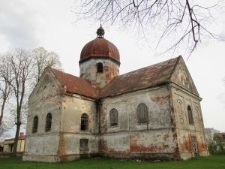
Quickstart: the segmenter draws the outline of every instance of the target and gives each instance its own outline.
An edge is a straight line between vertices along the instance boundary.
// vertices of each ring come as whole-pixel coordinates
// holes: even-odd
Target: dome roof
[[[112,43],[104,38],[104,30],[100,25],[100,27],[97,31],[97,35],[99,35],[95,39],[87,43],[83,48],[80,55],[80,63],[90,58],[109,58],[115,61],[120,64],[120,57],[119,52],[116,46]]]

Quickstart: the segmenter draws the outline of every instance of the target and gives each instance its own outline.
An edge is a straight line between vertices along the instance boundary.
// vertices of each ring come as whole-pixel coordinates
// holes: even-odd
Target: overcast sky
[[[0,0],[0,53],[4,53],[8,50],[15,48],[21,48],[30,50],[42,46],[47,50],[56,52],[60,57],[64,71],[74,75],[79,76],[79,57],[83,46],[88,42],[96,38],[96,31],[100,23],[95,23],[87,21],[83,21],[75,22],[74,8],[75,0]],[[212,128],[225,132],[225,79],[225,58],[225,41],[219,41],[210,39],[200,45],[199,47],[189,58],[181,53],[186,63],[200,95],[203,99],[201,103],[205,127]],[[117,26],[103,26],[106,33],[104,37],[116,45],[120,52],[121,61],[120,74],[126,73],[146,66],[178,56],[178,54],[173,56],[156,56],[152,49],[144,39],[135,35],[134,30],[121,31]],[[211,29],[213,29],[225,39],[225,14],[222,13],[216,16],[215,23],[211,23]]]

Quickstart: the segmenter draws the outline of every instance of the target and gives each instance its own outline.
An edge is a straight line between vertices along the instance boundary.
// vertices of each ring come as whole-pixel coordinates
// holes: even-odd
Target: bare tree
[[[42,47],[38,47],[40,48],[35,48],[32,52],[32,58],[34,58],[34,67],[33,72],[35,80],[35,84],[36,83],[39,81],[42,74],[44,70],[47,66],[58,68],[61,68],[61,63],[57,54],[53,52],[49,52]]]
[[[192,0],[159,0],[102,0],[98,1],[90,0],[85,0],[78,4],[75,12],[78,19],[87,19],[94,18],[95,20],[100,22],[113,24],[117,22],[121,23],[123,28],[127,28],[136,27],[146,36],[146,31],[153,36],[147,38],[147,39],[152,38],[155,36],[158,41],[154,42],[156,49],[160,46],[160,50],[164,47],[167,42],[168,45],[163,50],[163,52],[172,51],[176,50],[181,44],[185,45],[188,54],[190,55],[196,47],[201,40],[206,36],[211,36],[217,39],[217,36],[207,29],[207,22],[209,26],[212,16],[211,12],[218,7],[220,2],[215,2],[209,6],[202,5],[207,4],[205,1],[201,2]],[[154,33],[151,32],[147,30],[153,31]]]
[[[1,59],[0,68],[1,66],[1,75],[12,88],[12,91],[15,97],[16,106],[15,119],[16,130],[15,139],[13,150],[13,155],[16,155],[17,146],[20,130],[22,113],[22,107],[25,101],[26,92],[28,85],[27,83],[31,77],[30,76],[32,71],[31,71],[33,66],[32,63],[32,59],[30,53],[24,50],[20,49],[16,49],[4,55]]]
[[[15,137],[15,141],[13,151],[13,153],[15,156],[17,147],[18,139],[22,122],[25,123],[26,113],[28,108],[27,105],[27,100],[30,93],[34,86],[32,84],[33,82],[36,83],[39,81],[41,75],[44,71],[45,67],[50,66],[58,68],[61,68],[61,63],[58,55],[53,52],[49,52],[42,47],[40,47],[35,49],[31,52],[26,51],[22,49],[18,49],[12,50],[5,54],[0,57],[0,98],[2,99],[1,104],[1,109],[0,124],[2,123],[4,112],[5,105],[7,100],[10,99],[10,108],[9,112],[11,111],[15,117],[16,132]],[[0,132],[4,132],[6,130],[2,126]],[[9,98],[10,94],[13,96]]]
[[[6,103],[9,98],[9,96],[11,92],[11,87],[8,82],[6,78],[5,77],[5,76],[9,77],[10,76],[10,72],[9,71],[5,71],[4,69],[4,71],[0,70],[0,92],[1,106],[0,122],[0,126],[2,125],[2,121],[4,116],[5,107]],[[6,75],[1,75],[1,73],[4,73],[3,72],[8,74]],[[0,68],[1,70],[2,68],[2,67]]]

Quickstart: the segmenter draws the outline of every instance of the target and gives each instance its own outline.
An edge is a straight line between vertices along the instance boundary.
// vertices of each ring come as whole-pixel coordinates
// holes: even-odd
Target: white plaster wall
[[[178,145],[180,153],[182,159],[187,159],[195,155],[194,154],[192,147],[191,136],[195,136],[197,140],[199,154],[203,156],[208,155],[207,143],[205,139],[204,130],[204,126],[200,102],[200,98],[191,94],[184,90],[173,87],[172,87],[171,91],[172,93],[174,112],[174,122],[176,126],[177,135],[178,141]],[[194,124],[189,124],[187,107],[188,107],[189,104],[191,106],[194,122]]]
[[[96,118],[97,116],[96,111],[95,100],[92,100],[81,96],[75,95],[72,96],[65,96],[63,97],[62,106],[61,127],[61,133],[60,151],[62,155],[77,154],[81,153],[80,152],[80,139],[88,139],[88,153],[98,153],[98,136],[94,135],[98,133],[98,126],[96,123]],[[86,131],[82,131],[80,125],[81,127],[81,117],[83,113],[87,114],[88,116],[88,130]]]
[[[101,120],[102,124],[101,128],[103,133],[107,132],[106,133],[122,131],[133,131],[151,129],[167,128],[171,126],[171,117],[169,97],[169,93],[170,93],[166,87],[161,87],[163,88],[159,88],[143,90],[127,94],[122,95],[117,97],[105,99],[102,104],[102,113]],[[145,103],[148,108],[148,113],[149,121],[148,125],[146,124],[138,124],[137,115],[137,108],[140,103]],[[117,127],[113,126],[110,126],[109,113],[112,108],[117,109],[118,113],[118,118],[119,122]]]
[[[170,92],[167,87],[161,87],[152,89],[142,90],[112,98],[108,98],[104,100],[102,105],[101,124],[102,142],[103,152],[108,153],[112,156],[126,155],[130,155],[133,153],[150,153],[154,154],[159,153],[170,154],[174,154],[177,147],[176,136],[175,138],[174,133],[172,130],[171,116],[170,101]],[[139,124],[137,118],[137,108],[140,103],[144,103],[148,108],[149,124]],[[117,109],[118,113],[118,126],[110,126],[109,112],[113,108]]]
[[[88,139],[88,154],[94,154],[98,153],[98,136],[91,135],[77,134],[71,134],[67,133],[64,135],[65,147],[65,154],[68,155],[76,155],[80,154],[80,139]]]
[[[28,137],[28,139],[26,141],[26,147],[25,154],[28,155],[40,155],[44,156],[49,155],[57,155],[59,142],[59,135],[55,133],[51,133],[53,134],[49,134],[32,137]]]
[[[97,132],[96,129],[96,111],[95,100],[88,99],[84,97],[77,95],[73,95],[75,96],[64,96],[62,102],[62,107],[61,126],[61,132],[68,132],[77,133],[84,132],[84,131],[80,131],[81,119],[82,114],[84,114],[84,113],[88,115],[88,131],[85,131],[87,133],[92,133],[92,134]]]
[[[80,64],[80,77],[87,80],[91,82],[93,86],[97,86],[102,87],[109,83],[113,78],[119,75],[119,65],[109,59],[91,59],[87,61]],[[96,66],[100,61],[103,65],[103,73],[97,73],[97,66]]]
[[[58,151],[59,139],[60,124],[61,114],[61,105],[62,107],[61,98],[61,90],[59,82],[54,79],[51,73],[47,72],[41,80],[37,85],[34,90],[30,97],[29,102],[28,117],[26,129],[26,137],[25,150],[23,160],[40,161],[54,161],[58,159],[52,158],[47,159],[50,157],[57,156]],[[50,131],[46,132],[45,130],[46,122],[46,117],[48,113],[52,113],[52,122]],[[33,120],[36,115],[38,118],[38,128],[36,133],[32,133],[33,124]]]

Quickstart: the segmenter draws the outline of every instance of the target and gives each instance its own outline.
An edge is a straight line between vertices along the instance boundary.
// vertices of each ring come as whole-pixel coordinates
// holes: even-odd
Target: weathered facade
[[[119,76],[120,56],[116,46],[104,38],[104,30],[100,27],[97,32],[98,37],[85,45],[81,52],[80,61],[80,78],[52,68],[46,68],[40,80],[31,95],[29,101],[29,109],[26,136],[26,142],[23,160],[32,161],[44,161],[53,162],[77,159],[86,156],[106,156],[120,158],[155,159],[187,159],[191,157],[200,155],[204,156],[208,154],[207,144],[205,140],[204,131],[204,127],[200,103],[201,99],[185,64],[181,56],[125,74]]]

